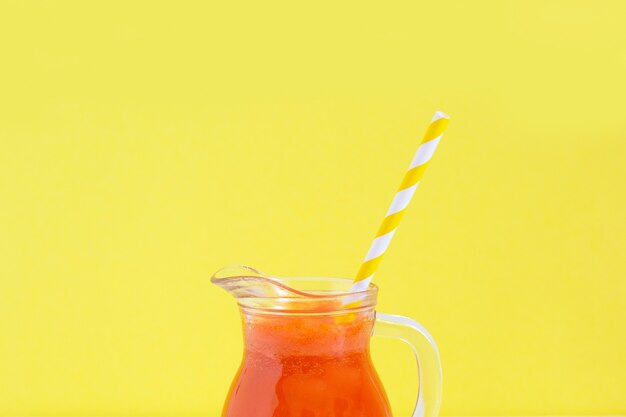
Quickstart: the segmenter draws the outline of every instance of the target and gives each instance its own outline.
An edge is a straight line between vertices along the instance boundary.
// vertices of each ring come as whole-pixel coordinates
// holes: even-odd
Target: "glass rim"
[[[235,296],[241,309],[251,313],[280,314],[288,315],[293,314],[328,315],[354,313],[374,308],[377,303],[378,286],[370,282],[366,289],[353,292],[349,291],[354,280],[340,277],[298,276],[294,277],[284,277],[268,276],[266,277],[250,277],[251,280],[271,281],[272,286],[280,290],[284,290],[285,294],[258,295],[250,294]],[[322,289],[315,289],[315,283],[329,287]]]

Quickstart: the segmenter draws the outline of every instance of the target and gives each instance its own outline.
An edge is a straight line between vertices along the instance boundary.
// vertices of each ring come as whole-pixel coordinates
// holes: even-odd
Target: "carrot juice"
[[[341,316],[318,314],[261,314],[243,308],[245,355],[232,385],[223,412],[224,417],[392,417],[387,398],[370,358],[369,343],[375,316],[373,309]]]

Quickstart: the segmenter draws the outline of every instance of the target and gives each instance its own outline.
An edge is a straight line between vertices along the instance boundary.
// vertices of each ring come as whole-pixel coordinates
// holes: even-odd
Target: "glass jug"
[[[239,369],[233,381],[223,409],[222,417],[392,417],[389,402],[370,358],[369,344],[371,335],[400,339],[410,345],[414,351],[418,367],[419,389],[413,417],[437,417],[441,398],[441,367],[438,350],[432,337],[421,325],[409,318],[375,312],[378,288],[371,283],[365,291],[350,293],[351,280],[336,278],[281,278],[265,275],[249,267],[236,266],[222,269],[212,277],[212,282],[225,289],[237,299],[242,319],[244,338],[244,355]]]

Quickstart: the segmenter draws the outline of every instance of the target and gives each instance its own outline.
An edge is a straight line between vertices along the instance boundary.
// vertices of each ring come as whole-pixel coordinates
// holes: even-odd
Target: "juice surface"
[[[223,417],[392,417],[388,401],[370,359],[369,342],[374,319],[374,311],[352,314],[346,321],[324,315],[314,316],[244,315],[245,354],[238,373],[234,380],[224,408]]]

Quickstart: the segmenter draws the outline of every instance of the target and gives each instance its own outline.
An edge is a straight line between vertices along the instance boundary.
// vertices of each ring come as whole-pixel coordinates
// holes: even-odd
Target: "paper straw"
[[[412,161],[385,217],[351,287],[352,292],[362,291],[366,289],[373,278],[396,230],[417,187],[441,139],[449,121],[449,116],[441,112],[436,112]]]

